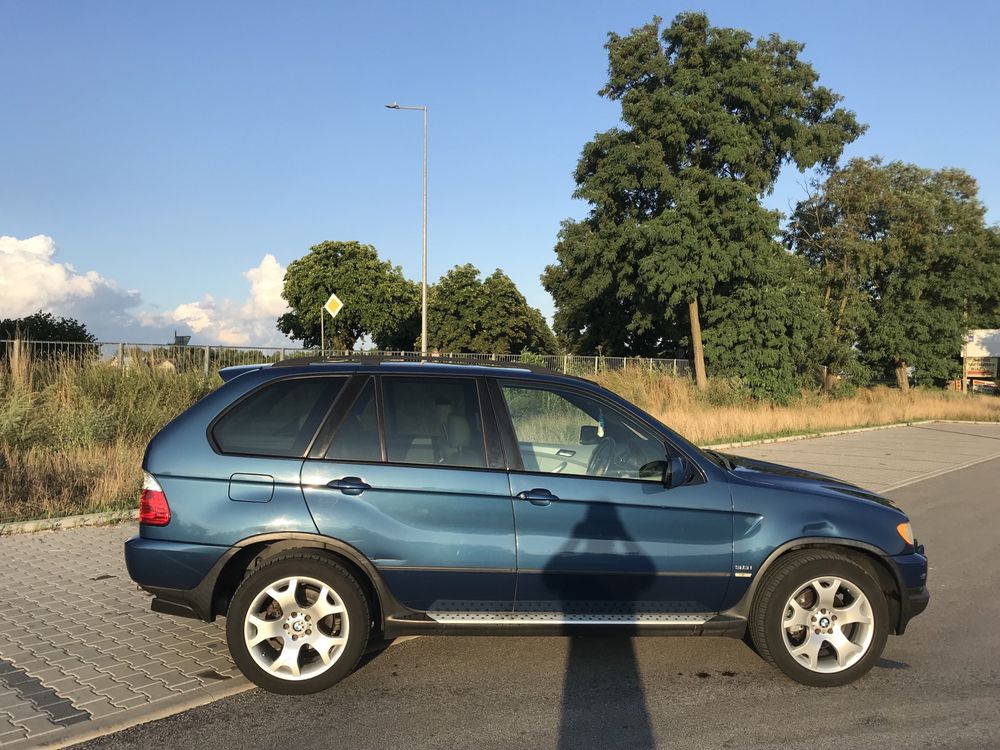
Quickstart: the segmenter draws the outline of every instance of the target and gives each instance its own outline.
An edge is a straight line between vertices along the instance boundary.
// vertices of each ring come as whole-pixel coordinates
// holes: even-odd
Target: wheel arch
[[[253,570],[285,552],[295,549],[305,549],[321,551],[328,557],[342,566],[356,578],[368,601],[372,620],[375,630],[382,631],[385,617],[399,606],[373,564],[357,549],[344,541],[319,535],[293,532],[258,535],[242,540],[236,544],[221,566],[212,587],[212,615],[225,614],[232,596],[246,575]]]
[[[900,575],[889,557],[878,547],[861,541],[826,537],[806,537],[787,542],[774,549],[760,567],[740,601],[724,614],[748,619],[754,599],[762,583],[781,560],[800,550],[826,549],[849,557],[871,569],[885,594],[890,613],[891,633],[900,633],[902,615],[901,598],[904,588]]]

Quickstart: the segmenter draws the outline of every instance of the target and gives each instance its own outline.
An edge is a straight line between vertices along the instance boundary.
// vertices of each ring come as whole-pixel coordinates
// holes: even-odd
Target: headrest
[[[448,442],[450,446],[456,449],[464,448],[468,446],[470,441],[470,431],[468,423],[466,419],[458,415],[450,415],[447,422],[448,436]]]

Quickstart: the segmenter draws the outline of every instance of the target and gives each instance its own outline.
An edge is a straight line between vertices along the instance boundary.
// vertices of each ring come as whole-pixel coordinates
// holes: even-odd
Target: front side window
[[[481,468],[486,466],[482,418],[476,381],[464,378],[414,377],[387,377],[382,378],[385,416],[385,437],[388,461],[401,463]]]
[[[501,383],[501,388],[512,422],[525,471],[587,476],[601,476],[626,479],[661,481],[663,468],[656,463],[664,460],[666,453],[663,441],[630,418],[600,401],[574,391],[530,386],[518,383]]]
[[[211,432],[221,452],[228,453],[281,457],[299,457],[303,455],[328,408],[347,379],[340,377],[286,379],[265,386],[240,402],[221,417]]]

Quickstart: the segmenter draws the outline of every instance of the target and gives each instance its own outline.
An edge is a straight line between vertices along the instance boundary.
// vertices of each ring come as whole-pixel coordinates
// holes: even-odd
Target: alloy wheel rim
[[[297,681],[313,678],[329,670],[343,654],[349,635],[349,617],[343,601],[334,589],[317,579],[290,575],[265,586],[252,601],[244,620],[245,645],[255,662],[270,675],[283,680]]]
[[[842,577],[826,576],[814,578],[798,588],[785,605],[781,627],[783,642],[788,652],[800,666],[817,673],[838,673],[850,668],[859,662],[869,650],[875,633],[875,618],[870,602],[858,585]]]

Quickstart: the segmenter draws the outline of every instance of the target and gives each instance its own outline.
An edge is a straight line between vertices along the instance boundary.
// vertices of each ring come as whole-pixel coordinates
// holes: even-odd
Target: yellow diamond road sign
[[[323,307],[331,316],[335,318],[345,304],[334,294],[331,295]]]

